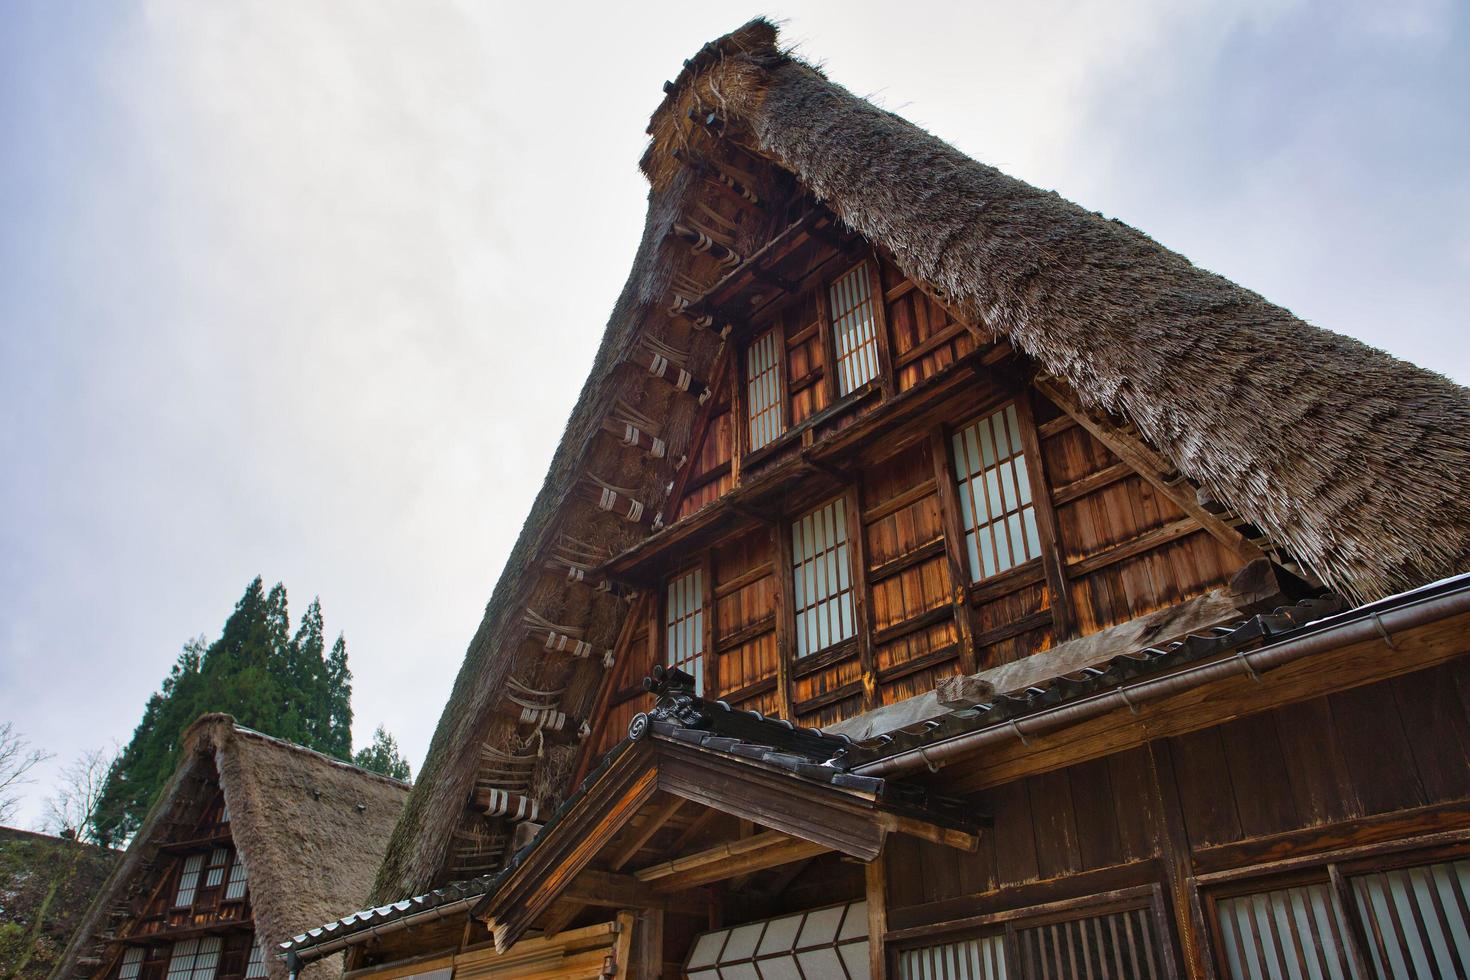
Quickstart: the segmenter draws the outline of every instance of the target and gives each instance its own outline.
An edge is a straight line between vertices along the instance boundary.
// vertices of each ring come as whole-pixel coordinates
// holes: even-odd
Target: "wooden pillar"
[[[865,866],[866,893],[868,917],[869,955],[870,962],[869,973],[870,978],[882,978],[888,976],[886,949],[883,937],[887,930],[886,897],[886,852],[881,854]]]
[[[1177,790],[1169,747],[1166,742],[1155,740],[1147,743],[1149,766],[1156,797],[1154,802],[1159,821],[1153,829],[1159,847],[1184,969],[1184,976],[1194,980],[1214,980],[1216,975],[1207,926],[1204,919],[1193,872],[1191,851]]]
[[[617,932],[613,950],[614,976],[627,976],[628,969],[633,960],[632,953],[637,916],[633,911],[621,910],[616,915]]]
[[[890,398],[895,394],[896,379],[890,347],[891,342],[887,319],[886,299],[881,277],[881,261],[876,250],[872,250],[864,261],[867,266],[877,348],[880,386],[884,400]]]
[[[638,912],[634,927],[634,938],[631,969],[631,975],[638,980],[661,980],[664,961],[664,914],[662,910],[650,909]]]
[[[1076,620],[1072,608],[1069,584],[1066,577],[1059,525],[1053,506],[1050,486],[1035,424],[1031,391],[1029,387],[1017,392],[1016,403],[1023,450],[1025,455],[1040,539],[1042,563],[1046,574],[1054,632],[1053,646],[1076,636]]]
[[[872,643],[873,631],[870,607],[868,565],[866,555],[865,527],[862,519],[860,483],[854,483],[844,494],[847,530],[851,566],[855,629],[862,672],[865,711],[881,703],[878,688],[877,667]]]
[[[777,661],[776,670],[778,715],[794,724],[792,668],[795,654],[793,645],[794,615],[792,576],[792,548],[789,526],[783,519],[771,524],[771,552],[772,572],[775,582],[773,605]]]
[[[956,481],[950,469],[948,445],[944,428],[938,425],[930,433],[930,448],[946,548],[947,565],[951,583],[951,601],[960,649],[959,664],[961,674],[973,674],[979,669],[968,602],[969,571],[967,566]]]
[[[744,457],[749,451],[749,425],[746,394],[744,387],[744,351],[732,345],[727,346],[729,353],[726,376],[730,385],[731,483],[732,488],[740,486],[743,478],[742,465]]]

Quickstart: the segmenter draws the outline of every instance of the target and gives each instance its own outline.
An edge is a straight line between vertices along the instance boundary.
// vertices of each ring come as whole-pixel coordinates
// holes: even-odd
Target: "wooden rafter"
[[[771,831],[740,839],[725,842],[710,848],[637,870],[633,877],[661,893],[674,892],[810,858],[829,851],[827,846]]]
[[[1037,377],[1033,383],[1037,389],[1117,456],[1132,467],[1162,494],[1244,562],[1267,557],[1261,548],[1249,541],[1235,528],[1198,503],[1191,484],[1184,480],[1170,478],[1176,469],[1159,453],[1109,420],[1102,419],[1087,411],[1070,390],[1057,380]]]

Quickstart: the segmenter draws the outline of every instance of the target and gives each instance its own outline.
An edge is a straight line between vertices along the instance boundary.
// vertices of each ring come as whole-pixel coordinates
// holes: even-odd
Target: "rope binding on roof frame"
[[[604,430],[620,438],[621,445],[644,450],[652,459],[666,458],[668,450],[667,443],[659,437],[659,429],[655,421],[632,407],[627,401],[618,398],[610,415],[604,420]]]
[[[679,392],[697,392],[698,403],[703,404],[712,396],[712,390],[706,382],[695,377],[688,369],[688,353],[644,333],[638,340],[637,347],[648,359],[641,365],[652,376],[668,382]]]
[[[564,626],[553,622],[528,607],[522,615],[530,638],[542,641],[544,649],[568,654],[579,659],[589,658],[595,651],[593,645],[585,640],[585,629]],[[614,651],[610,648],[605,648],[602,653],[602,663],[605,668],[612,667],[614,660]]]

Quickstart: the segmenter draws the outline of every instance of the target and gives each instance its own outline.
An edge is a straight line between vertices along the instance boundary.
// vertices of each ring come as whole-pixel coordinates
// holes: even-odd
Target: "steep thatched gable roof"
[[[156,855],[171,821],[190,820],[202,801],[185,789],[214,768],[229,809],[231,833],[249,875],[249,891],[258,937],[267,943],[267,961],[273,980],[285,980],[286,965],[271,953],[275,944],[366,900],[374,869],[407,797],[408,785],[307,749],[239,726],[226,714],[203,715],[186,733],[181,762],[124,855],[98,893],[54,975],[59,978],[73,976],[79,959],[100,946],[96,937],[106,924],[108,912],[145,878],[151,880]],[[332,975],[334,967],[325,963],[311,969],[322,977]]]
[[[1178,470],[1286,548],[1325,583],[1358,600],[1378,597],[1470,568],[1470,500],[1462,491],[1470,463],[1470,392],[1436,374],[1305,322],[1131,229],[970,159],[922,129],[851,94],[778,46],[776,27],[758,19],[701,49],[671,85],[649,128],[653,139],[642,165],[652,186],[642,245],[548,475],[474,638],[374,890],[379,901],[422,891],[432,884],[473,776],[473,759],[521,638],[517,631],[535,565],[569,502],[571,484],[621,383],[612,369],[657,308],[677,264],[670,247],[672,224],[692,196],[690,173],[675,154],[710,138],[697,121],[717,116],[753,151],[787,171],[854,230],[890,251],[902,269],[1071,387],[1086,405],[1129,419]],[[641,486],[661,490],[663,477],[649,477]]]

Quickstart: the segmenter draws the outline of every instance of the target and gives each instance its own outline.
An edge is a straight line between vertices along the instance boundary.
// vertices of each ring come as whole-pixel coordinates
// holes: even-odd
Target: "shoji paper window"
[[[213,980],[218,969],[222,939],[216,935],[183,940],[174,944],[168,970],[167,980]]]
[[[1332,897],[1330,884],[1323,882],[1219,900],[1216,904],[1223,954],[1233,980],[1276,980],[1281,977],[1320,980],[1360,980],[1347,951],[1350,943],[1346,922]]]
[[[244,975],[244,980],[257,980],[267,977],[268,973],[261,944],[261,938],[257,937],[252,943],[249,958]]]
[[[837,374],[839,395],[845,395],[861,387],[878,376],[878,355],[874,311],[870,286],[870,269],[864,262],[834,282],[829,289],[829,315],[832,324],[837,358]]]
[[[212,851],[205,875],[205,888],[217,887],[223,882],[225,873],[230,863],[230,851],[225,848],[217,848]]]
[[[175,907],[185,907],[193,904],[198,886],[204,858],[202,854],[192,854],[185,857],[178,889],[174,903]]]
[[[747,396],[751,450],[759,449],[773,441],[783,431],[781,376],[780,365],[783,342],[778,332],[773,330],[766,333],[753,342],[748,349],[746,359]]]
[[[702,569],[697,568],[669,580],[666,605],[666,652],[668,665],[682,670],[694,676],[696,696],[704,693],[704,621]]]
[[[822,650],[854,635],[855,631],[850,560],[844,498],[839,498],[792,523],[793,584],[797,657],[802,657]]]
[[[1007,980],[1004,935],[987,936],[914,949],[903,950],[898,957],[900,980]]]
[[[704,934],[696,940],[685,971],[690,980],[870,980],[868,965],[867,902],[857,902],[747,924]]]
[[[248,884],[248,877],[246,868],[238,850],[233,856],[233,862],[230,867],[229,877],[224,898],[229,901],[239,900],[245,897]]]
[[[118,980],[137,980],[140,974],[145,952],[143,947],[132,946],[125,949],[119,969]]]
[[[1350,879],[1357,910],[1368,934],[1368,958],[1377,977],[1387,980],[1398,977],[1445,978],[1470,976],[1470,871],[1470,859],[1355,876]]]
[[[953,459],[957,478],[965,542],[972,581],[980,581],[1039,556],[1041,552],[1027,464],[1023,454],[1016,409],[1013,404],[965,426],[953,435]]]

